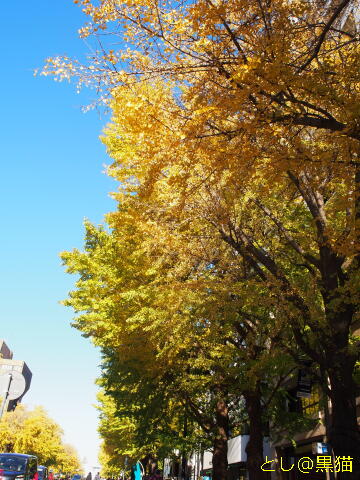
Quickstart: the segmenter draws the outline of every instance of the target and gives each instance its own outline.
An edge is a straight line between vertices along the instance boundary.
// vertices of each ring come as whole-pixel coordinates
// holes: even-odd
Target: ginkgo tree
[[[174,396],[170,402],[161,397],[164,391],[153,381],[154,393],[143,394],[142,398],[130,391],[130,382],[123,383],[119,380],[116,384],[112,383],[112,389],[101,393],[99,400],[100,421],[99,432],[103,440],[99,459],[106,474],[118,474],[119,470],[128,471],[131,466],[140,460],[145,470],[149,474],[153,473],[154,466],[165,458],[174,458],[181,461],[186,460],[188,453],[198,448],[201,441],[204,446],[210,444],[205,435],[201,435],[201,431],[187,415],[184,406],[179,400],[179,396]],[[133,382],[132,387],[138,386]],[[179,458],[180,451],[183,458]],[[146,383],[144,378],[142,383]]]
[[[358,356],[357,338],[352,336],[358,310],[357,220],[356,165],[347,161],[348,151],[344,151],[343,138],[328,138],[318,132],[303,132],[302,136],[287,139],[275,136],[268,138],[261,132],[255,136],[241,135],[241,145],[236,137],[226,142],[222,136],[191,139],[187,130],[190,121],[180,113],[185,108],[171,101],[170,89],[142,85],[120,89],[113,103],[114,119],[104,140],[114,161],[110,173],[120,180],[128,193],[137,193],[142,216],[146,210],[160,231],[168,231],[167,241],[172,248],[176,234],[189,222],[202,221],[197,234],[205,239],[218,236],[247,263],[256,274],[258,282],[269,293],[260,300],[265,304],[276,297],[278,316],[290,322],[298,345],[306,356],[313,360],[321,384],[332,402],[332,420],[328,433],[334,448],[341,453],[352,451],[355,458],[357,431],[355,400],[356,384],[353,377]],[[167,215],[175,211],[178,216],[178,224],[166,225]],[[331,140],[333,144],[333,163],[329,164],[326,157]],[[189,259],[194,257],[191,244],[186,251],[186,242],[181,246]],[[158,204],[156,212],[149,200],[155,198]],[[212,234],[204,227],[205,223],[213,227]],[[142,113],[141,119],[137,114],[140,104]],[[118,194],[120,204],[124,194]]]
[[[71,446],[64,443],[62,437],[62,431],[59,425],[49,417],[46,411],[41,407],[37,407],[30,411],[20,403],[14,411],[5,413],[0,422],[0,449],[3,451],[24,453],[36,455],[40,464],[65,472],[71,473],[81,470],[81,465],[76,450]]]
[[[93,85],[95,81],[102,92],[109,92],[114,86],[131,84],[135,81],[160,77],[173,80],[186,86],[186,98],[194,100],[197,111],[212,109],[213,115],[200,121],[202,130],[225,135],[237,135],[244,129],[255,129],[258,122],[267,130],[269,126],[310,127],[333,132],[340,132],[348,138],[359,140],[358,112],[357,108],[358,56],[357,17],[350,15],[351,10],[356,11],[356,3],[351,0],[344,0],[340,2],[292,1],[284,0],[252,2],[199,0],[187,2],[146,0],[135,0],[124,2],[120,0],[78,0],[84,11],[89,17],[89,21],[79,32],[83,38],[96,37],[99,41],[99,50],[92,54],[86,66],[73,59],[57,57],[49,59],[43,73],[56,75],[60,78],[78,78],[80,84]],[[216,123],[217,118],[225,120],[235,114],[232,128],[222,128]],[[125,40],[126,44],[118,43],[119,38]]]
[[[113,92],[114,124],[107,133],[109,152],[114,159],[111,173],[122,182],[126,191],[139,196],[139,207],[152,221],[152,234],[168,232],[167,241],[171,249],[175,232],[188,223],[198,221],[199,236],[218,238],[241,258],[255,276],[255,284],[264,291],[260,301],[276,310],[276,318],[290,325],[298,346],[313,363],[313,370],[331,402],[331,419],[327,435],[336,455],[360,458],[360,442],[356,412],[356,383],[354,379],[359,354],[357,338],[352,335],[358,318],[359,266],[360,179],[359,154],[359,40],[354,19],[349,13],[354,4],[351,0],[322,3],[305,1],[217,1],[175,2],[102,0],[95,4],[87,0],[80,2],[92,21],[80,32],[85,37],[106,33],[102,47],[85,66],[68,59],[52,59],[45,70],[61,77],[78,76],[80,83],[97,84],[104,93]],[[119,50],[108,43],[116,43],[120,35],[130,47]],[[177,212],[179,222],[166,225],[168,211]],[[186,255],[193,260],[190,247]]]
[[[230,430],[241,429],[236,420],[241,399],[248,414],[250,438],[247,447],[250,478],[259,478],[263,461],[263,446],[266,418],[262,410],[269,407],[272,394],[265,395],[262,387],[265,383],[268,391],[280,385],[279,378],[289,373],[289,360],[276,346],[275,337],[281,336],[282,324],[275,325],[267,306],[258,305],[258,300],[248,295],[252,279],[243,267],[241,258],[231,251],[222,251],[222,239],[209,239],[206,247],[197,224],[182,229],[181,235],[169,235],[166,229],[161,230],[164,238],[159,238],[159,227],[142,214],[138,204],[140,197],[130,195],[121,204],[119,212],[108,217],[113,229],[111,234],[86,223],[85,251],[66,252],[61,255],[69,273],[80,273],[76,287],[65,304],[73,307],[78,314],[73,325],[103,348],[104,358],[101,385],[116,402],[110,406],[106,403],[105,426],[109,416],[115,416],[116,433],[112,435],[110,429],[102,428],[108,453],[113,452],[113,459],[122,457],[132,449],[139,455],[150,453],[163,456],[175,448],[183,450],[179,443],[184,442],[186,450],[194,446],[195,439],[204,446],[203,436],[213,445],[214,478],[225,478],[227,463],[227,442]],[[201,438],[188,424],[186,438],[181,437],[183,412],[204,431]],[[168,217],[168,223],[177,222],[178,217]],[[118,457],[114,450],[117,441]],[[275,360],[278,354],[282,362]]]
[[[195,335],[190,336],[191,324],[188,320],[190,313],[184,314],[178,311],[185,302],[183,298],[175,298],[174,291],[164,285],[165,281],[160,278],[162,268],[153,264],[153,260],[142,245],[143,235],[125,209],[122,219],[122,229],[112,236],[87,224],[86,248],[84,253],[76,251],[64,253],[62,257],[71,273],[79,272],[81,276],[76,289],[65,303],[81,313],[75,321],[75,326],[102,348],[104,354],[102,384],[107,394],[115,400],[116,409],[113,413],[109,404],[103,397],[104,422],[108,417],[117,416],[116,436],[123,439],[123,446],[118,443],[116,448],[121,455],[142,456],[150,454],[154,456],[169,454],[176,448],[184,449],[184,445],[193,442],[189,421],[185,439],[181,433],[190,396],[194,408],[197,391],[201,397],[211,394],[206,388],[211,376],[196,375],[196,381],[190,379],[191,345]],[[216,429],[216,419],[211,427],[203,425],[208,434],[215,438],[211,429]],[[214,403],[222,408],[223,400],[216,398],[208,409],[215,408]],[[204,331],[200,321],[192,328]],[[109,448],[114,439],[104,445]],[[113,436],[108,432],[104,438]],[[199,364],[199,373],[204,367]],[[204,416],[197,410],[198,417]],[[191,308],[188,303],[183,308]],[[185,292],[193,296],[194,292]]]

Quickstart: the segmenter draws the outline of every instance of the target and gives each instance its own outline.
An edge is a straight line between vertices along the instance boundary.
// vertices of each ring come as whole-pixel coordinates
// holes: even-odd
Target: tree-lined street
[[[39,74],[69,81],[79,90],[93,88],[92,106],[111,114],[100,138],[110,160],[105,172],[115,182],[114,205],[100,226],[86,219],[84,248],[67,249],[60,254],[66,271],[75,276],[75,285],[62,303],[76,313],[71,325],[101,351],[98,403],[102,477],[158,480],[164,478],[231,480],[360,479],[359,384],[360,139],[359,66],[360,7],[357,0],[328,1],[280,0],[196,0],[189,2],[154,0],[74,0],[88,19],[78,32],[92,53],[86,58],[52,55]],[[0,423],[3,447],[39,455],[48,463],[69,461],[76,471],[78,459],[61,442],[61,429],[40,408],[28,413],[19,406]]]
[[[74,325],[103,350],[101,385],[106,395],[101,407],[104,425],[112,417],[121,421],[113,435],[105,436],[103,448],[110,466],[131,450],[138,456],[150,454],[159,459],[175,450],[191,452],[205,443],[213,449],[213,479],[224,480],[227,474],[227,444],[231,433],[248,429],[247,466],[250,480],[265,478],[263,444],[264,436],[292,441],[293,435],[307,430],[318,421],[299,409],[297,420],[281,414],[289,400],[287,384],[304,369],[318,393],[318,410],[324,410],[325,440],[333,450],[335,458],[353,458],[354,472],[338,472],[337,478],[359,478],[360,441],[356,407],[357,396],[359,257],[359,54],[356,5],[347,0],[340,3],[224,1],[171,2],[105,1],[78,1],[90,19],[79,34],[97,40],[99,47],[86,65],[61,56],[49,60],[43,73],[77,80],[80,85],[97,84],[113,115],[102,139],[113,161],[107,172],[119,182],[118,211],[108,214],[106,230],[87,223],[85,250],[61,254],[68,271],[81,275],[66,303],[78,313]],[[129,47],[118,47],[117,38],[125,38]],[[124,436],[123,427],[127,425],[132,435]]]

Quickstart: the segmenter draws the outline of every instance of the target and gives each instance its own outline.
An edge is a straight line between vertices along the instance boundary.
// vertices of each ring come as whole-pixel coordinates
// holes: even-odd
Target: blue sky
[[[116,188],[114,182],[103,174],[104,164],[110,162],[98,137],[107,120],[95,111],[83,114],[81,108],[95,92],[77,95],[73,84],[54,82],[50,77],[33,77],[33,70],[42,66],[45,58],[59,54],[78,56],[86,53],[87,47],[76,35],[85,20],[81,10],[69,0],[18,0],[2,4],[1,27],[1,144],[0,208],[1,212],[0,261],[2,273],[0,279],[1,314],[0,319],[0,335],[14,352],[14,358],[26,361],[34,376],[31,388],[23,402],[32,406],[42,404],[65,431],[66,440],[74,445],[90,465],[97,465],[97,414],[94,408],[96,388],[93,381],[99,373],[99,354],[92,345],[69,325],[74,312],[58,304],[73,286],[74,278],[65,274],[58,256],[60,251],[83,247],[83,221],[85,217],[96,223],[102,222],[104,214],[115,207],[108,193]]]

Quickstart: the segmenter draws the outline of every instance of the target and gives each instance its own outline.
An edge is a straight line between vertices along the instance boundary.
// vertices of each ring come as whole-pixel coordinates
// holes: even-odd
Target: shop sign
[[[313,454],[328,454],[330,453],[330,449],[329,444],[320,442],[317,442],[312,444],[312,450]]]

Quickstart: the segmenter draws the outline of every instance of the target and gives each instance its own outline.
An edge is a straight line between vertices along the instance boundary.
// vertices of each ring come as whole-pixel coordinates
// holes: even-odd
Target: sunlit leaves
[[[33,411],[28,411],[23,405],[18,405],[14,412],[7,412],[0,421],[0,447],[2,451],[8,450],[36,455],[40,464],[53,468],[59,471],[66,472],[70,474],[81,469],[79,458],[77,453],[73,447],[63,443],[62,436],[63,433],[59,425],[49,417],[45,410],[41,407],[36,407]]]

